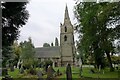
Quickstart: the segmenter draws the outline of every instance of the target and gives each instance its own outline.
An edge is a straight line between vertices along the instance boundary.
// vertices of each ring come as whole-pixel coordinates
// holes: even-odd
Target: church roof
[[[36,57],[41,58],[60,58],[60,47],[59,46],[55,46],[53,47],[45,47],[35,48],[35,53],[36,51],[35,55]]]

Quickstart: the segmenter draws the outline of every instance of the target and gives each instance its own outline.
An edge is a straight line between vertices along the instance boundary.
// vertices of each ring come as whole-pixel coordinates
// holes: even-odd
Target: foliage
[[[58,39],[56,36],[55,41],[55,46],[59,46]]]
[[[119,64],[120,62],[120,56],[111,56],[111,59],[114,64]]]
[[[104,53],[106,53],[110,66],[110,70],[112,71],[113,70],[112,63],[110,56],[110,52],[113,52],[114,48],[113,44],[112,44],[115,40],[120,38],[119,36],[120,36],[119,32],[120,32],[120,26],[119,22],[120,18],[120,9],[119,2],[117,3],[103,3],[89,2],[91,3],[85,2],[81,2],[77,4],[75,8],[75,15],[78,21],[78,24],[76,26],[77,32],[79,33],[79,37],[78,48],[79,49],[81,53],[83,53],[88,56],[91,55],[92,55],[92,58],[94,58],[96,65],[99,66],[99,65],[104,66]]]
[[[50,47],[50,44],[49,43],[45,43],[44,42],[43,47]]]
[[[2,57],[3,58],[2,65],[4,67],[6,67],[6,63],[11,59],[12,55],[12,48],[9,46],[5,47],[3,47],[3,49],[2,54],[3,52]]]
[[[54,46],[53,42],[52,41],[51,46]]]
[[[3,2],[1,7],[2,9],[2,49],[3,53],[2,51],[3,62],[3,66],[4,68],[6,63],[10,56],[9,56],[11,52],[7,52],[10,50],[8,48],[13,44],[14,40],[16,40],[18,38],[19,34],[19,28],[26,24],[27,21],[29,16],[27,9],[26,11],[26,6],[28,2]],[[7,57],[8,55],[9,57]]]
[[[12,64],[17,67],[17,64],[19,60],[21,52],[21,47],[19,46],[17,41],[14,41],[13,45],[12,46],[12,50],[14,58],[12,58]]]
[[[28,68],[32,67],[32,66],[34,62],[35,53],[34,46],[33,46],[31,38],[30,37],[28,41],[24,41],[23,44],[21,41],[20,45],[22,54],[21,52],[20,57],[21,61],[22,59],[23,66],[26,66]]]

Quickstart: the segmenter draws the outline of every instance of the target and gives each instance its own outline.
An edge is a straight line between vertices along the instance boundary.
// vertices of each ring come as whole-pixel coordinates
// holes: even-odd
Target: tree
[[[26,24],[27,21],[29,16],[27,9],[26,11],[26,6],[28,2],[3,2],[1,7],[2,9],[2,52],[3,62],[1,63],[5,64],[2,66],[5,67],[7,60],[12,56],[8,56],[11,54],[9,51],[11,45],[13,44],[14,40],[16,40],[18,38],[19,34],[19,28]],[[7,49],[9,50],[6,50]]]
[[[24,66],[28,68],[32,68],[30,67],[33,66],[35,54],[34,45],[33,46],[32,41],[29,37],[28,41],[24,41],[23,43],[20,43],[21,51],[22,53],[20,55],[20,59],[21,59],[23,63],[22,62],[23,66]]]
[[[50,44],[46,43],[45,44],[44,42],[43,47],[50,47]]]
[[[22,53],[21,48],[17,41],[14,41],[14,42],[12,46],[12,50],[15,57],[14,56],[14,61],[13,61],[15,66],[17,67],[17,64],[20,58],[20,54]]]
[[[59,46],[58,39],[56,36],[55,41],[55,46]]]
[[[89,3],[85,2],[81,3],[81,2],[77,4],[75,11],[75,15],[79,23],[76,25],[77,31],[79,34],[79,46],[81,46],[81,49],[80,49],[82,53],[86,53],[88,55],[94,54],[93,57],[95,61],[95,62],[98,66],[103,64],[104,62],[104,53],[106,53],[110,66],[110,71],[113,71],[113,68],[111,59],[110,54],[114,49],[114,47],[112,43],[117,39],[120,39],[120,33],[119,35],[120,29],[120,22],[119,24],[120,16],[120,11],[119,13],[120,7],[119,3],[97,3],[93,2]]]
[[[52,41],[51,46],[53,47],[54,46]]]

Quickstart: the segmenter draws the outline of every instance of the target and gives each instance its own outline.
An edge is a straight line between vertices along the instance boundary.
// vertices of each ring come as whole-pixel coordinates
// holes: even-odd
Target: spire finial
[[[67,6],[67,2],[66,4],[65,13],[64,20],[69,19],[68,9]]]

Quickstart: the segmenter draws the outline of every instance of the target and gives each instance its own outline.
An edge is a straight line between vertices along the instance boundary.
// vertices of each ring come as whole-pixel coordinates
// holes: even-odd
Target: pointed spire
[[[67,5],[66,3],[65,13],[64,17],[64,21],[67,20],[69,20],[69,17]]]

